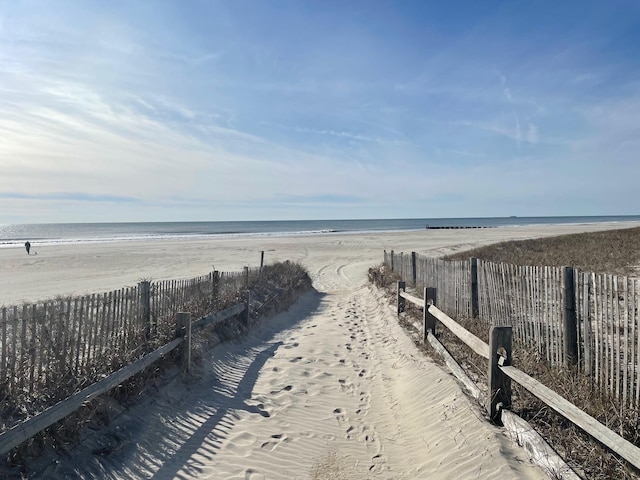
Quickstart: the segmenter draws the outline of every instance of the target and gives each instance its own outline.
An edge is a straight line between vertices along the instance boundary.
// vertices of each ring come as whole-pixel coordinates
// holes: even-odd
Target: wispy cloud
[[[69,201],[92,202],[123,203],[133,204],[137,203],[141,203],[139,199],[131,197],[127,197],[108,195],[95,195],[88,193],[67,192],[57,193],[35,194],[31,194],[19,192],[0,192],[0,198],[23,200],[32,200],[47,201],[51,200],[56,201],[60,200]]]
[[[298,132],[305,133],[311,133],[321,135],[326,135],[344,138],[352,140],[364,141],[369,142],[380,142],[380,140],[364,135],[356,134],[343,131],[325,130],[316,129],[300,127],[295,127],[294,130]]]
[[[7,2],[0,7],[0,212],[0,221],[117,220],[418,216],[461,216],[506,214],[625,213],[634,208],[637,189],[640,92],[639,26],[633,15],[591,0],[577,10],[564,4],[515,6],[491,2],[481,8],[413,4],[391,9],[383,1],[363,10],[356,4],[319,5],[304,3],[280,11],[267,3],[207,2],[201,5],[122,3],[108,5],[60,2],[54,10],[41,0],[28,3]],[[616,201],[603,198],[594,206],[592,191],[607,192]],[[521,211],[505,212],[505,205],[518,205]],[[593,16],[612,20],[594,23]]]

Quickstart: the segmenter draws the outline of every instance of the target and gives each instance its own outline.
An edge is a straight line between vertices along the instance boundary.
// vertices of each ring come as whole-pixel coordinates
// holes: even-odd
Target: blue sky
[[[295,1],[32,1],[0,0],[0,223],[120,221],[240,220],[638,214],[640,183],[640,3],[633,1]]]

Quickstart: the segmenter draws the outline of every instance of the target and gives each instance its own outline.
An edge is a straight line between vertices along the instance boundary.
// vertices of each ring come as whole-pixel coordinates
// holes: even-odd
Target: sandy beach
[[[202,361],[191,378],[174,377],[146,401],[122,412],[106,429],[89,434],[73,452],[42,469],[45,478],[127,478],[348,479],[373,478],[404,479],[548,478],[544,472],[530,463],[523,449],[512,443],[500,430],[488,424],[449,372],[422,355],[406,335],[379,293],[366,284],[366,269],[381,262],[383,249],[439,255],[499,241],[635,226],[631,224],[555,225],[551,226],[292,237],[272,237],[37,247],[38,255],[27,256],[24,250],[0,249],[0,303],[10,304],[25,300],[33,301],[62,294],[99,292],[134,284],[141,278],[158,280],[202,275],[214,269],[225,271],[258,265],[263,250],[267,262],[287,259],[302,262],[310,272],[316,290],[305,294],[292,308],[260,326],[240,341],[223,344],[202,354]],[[100,446],[107,442],[112,444],[106,455]]]
[[[384,249],[409,252],[414,251],[431,255],[439,255],[506,240],[532,238],[572,233],[639,226],[638,222],[613,223],[554,225],[458,230],[432,230],[386,233],[328,234],[314,236],[214,238],[203,240],[163,240],[144,242],[100,243],[71,245],[43,246],[33,241],[31,255],[27,255],[24,248],[0,248],[0,305],[12,305],[23,301],[32,302],[69,294],[97,293],[134,285],[141,279],[159,280],[189,278],[209,273],[214,270],[225,271],[240,271],[245,266],[259,266],[260,252],[265,250],[265,263],[283,260],[299,261],[307,267],[318,290],[329,291],[360,283],[368,267],[381,263]]]

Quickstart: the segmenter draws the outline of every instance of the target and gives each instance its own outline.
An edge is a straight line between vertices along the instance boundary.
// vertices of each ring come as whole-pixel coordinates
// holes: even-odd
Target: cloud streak
[[[41,0],[1,5],[0,52],[0,222],[110,221],[317,218],[595,214],[635,213],[640,104],[638,23],[632,15],[594,2],[577,9],[547,3],[517,8],[492,1],[481,9],[411,3],[390,10],[383,1],[372,6],[293,3],[281,11],[268,4],[212,1],[202,5],[118,3],[112,5],[61,3],[54,12]],[[595,24],[592,14],[611,21]],[[603,193],[594,203],[592,191]],[[571,27],[560,21],[571,16]]]
[[[140,200],[132,197],[124,197],[109,195],[94,195],[82,192],[78,193],[74,192],[50,193],[46,194],[32,194],[17,192],[0,192],[0,198],[20,200],[57,201],[61,200],[66,201],[93,202],[122,203],[126,203],[131,204],[140,203]]]

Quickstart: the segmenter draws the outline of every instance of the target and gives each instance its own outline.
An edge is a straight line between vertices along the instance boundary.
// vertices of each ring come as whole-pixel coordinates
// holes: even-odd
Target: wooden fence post
[[[212,290],[211,294],[212,298],[212,309],[215,310],[217,306],[219,294],[219,288],[220,274],[217,270],[212,273]]]
[[[593,361],[592,344],[591,340],[592,336],[591,327],[591,316],[589,292],[590,285],[588,273],[587,275],[583,271],[580,276],[582,277],[583,293],[583,305],[582,309],[584,317],[582,322],[583,326],[584,342],[583,341],[584,349],[584,355],[583,359],[584,365],[584,373],[590,377],[592,374],[592,365]]]
[[[431,287],[425,287],[424,290],[423,322],[423,342],[425,342],[429,333],[435,336],[436,318],[428,311],[429,305],[435,305],[436,299],[436,289]]]
[[[491,421],[497,424],[501,424],[501,419],[500,410],[511,408],[511,379],[500,370],[499,366],[507,366],[511,365],[512,357],[512,326],[495,326],[490,328],[489,337],[489,351],[488,374],[489,394],[486,407]]]
[[[7,379],[7,361],[9,357],[7,353],[7,314],[6,307],[2,307],[1,312],[2,310],[2,356],[0,356],[0,383],[5,383]],[[13,336],[15,337],[15,332]]]
[[[261,273],[264,265],[264,251],[261,251],[260,264],[260,271]]]
[[[415,288],[416,285],[417,279],[417,273],[416,256],[416,252],[412,251],[414,252],[411,252],[411,258],[412,278],[412,284]]]
[[[144,327],[145,334],[145,338],[149,339],[151,332],[151,325],[150,290],[150,281],[141,281],[138,285],[139,289],[139,293],[140,307],[141,317],[140,321]]]
[[[403,281],[398,281],[397,284],[397,313],[398,315],[405,310],[405,298],[401,297],[400,293],[405,291],[406,283]]]
[[[245,288],[249,289],[249,267],[245,265],[244,270]]]
[[[470,260],[471,264],[471,314],[472,318],[478,318],[479,314],[478,282],[478,259],[472,256]]]
[[[179,336],[184,336],[182,351],[182,371],[187,373],[190,369],[191,357],[191,314],[188,312],[178,312],[176,318],[177,329]]]
[[[565,301],[564,330],[565,344],[565,357],[564,364],[565,368],[576,365],[578,360],[577,316],[576,311],[575,290],[574,286],[575,272],[573,267],[564,267],[564,285],[563,285]]]
[[[395,251],[391,250],[390,255],[390,267],[392,272],[394,272],[394,252]]]
[[[250,290],[246,290],[245,295],[245,311],[244,316],[245,324],[248,328],[249,325],[250,319],[250,302],[251,294]]]

